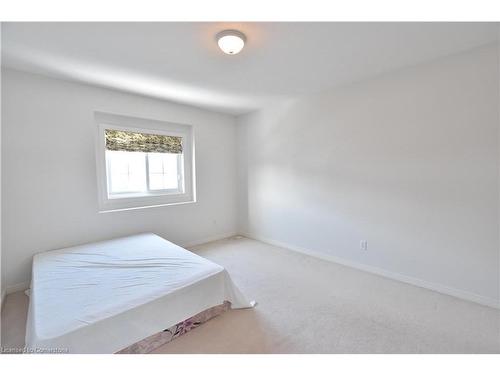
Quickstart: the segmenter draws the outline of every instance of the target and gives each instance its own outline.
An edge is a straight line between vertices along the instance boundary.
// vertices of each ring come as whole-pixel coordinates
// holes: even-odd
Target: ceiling
[[[132,92],[232,114],[242,114],[279,101],[317,92],[380,74],[384,72],[430,60],[498,40],[499,30],[496,23],[114,23],[2,23],[2,66]],[[247,44],[240,54],[231,56],[221,53],[215,41],[215,33],[227,28],[235,28],[247,34]]]

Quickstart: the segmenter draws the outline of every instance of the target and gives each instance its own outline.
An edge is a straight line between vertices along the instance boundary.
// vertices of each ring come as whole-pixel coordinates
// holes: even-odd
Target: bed
[[[174,244],[154,234],[142,234],[113,240],[40,253],[33,257],[32,276],[26,333],[27,352],[60,353],[146,353],[229,308],[251,308],[256,303],[248,300],[237,288],[224,268]]]

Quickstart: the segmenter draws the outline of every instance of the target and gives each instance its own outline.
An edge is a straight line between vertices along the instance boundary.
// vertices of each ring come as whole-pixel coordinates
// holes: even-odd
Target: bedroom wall
[[[243,116],[238,119],[237,132],[238,141],[239,229],[248,236],[461,297],[496,306],[499,301],[499,137],[499,97],[498,46],[491,45],[471,51],[398,71],[349,86]],[[368,240],[368,250],[360,250],[360,240]]]
[[[191,107],[95,87],[83,85],[5,69],[2,78],[3,135],[2,140],[2,178],[3,268],[6,284],[10,290],[21,287],[30,277],[31,257],[38,252],[143,232],[154,232],[178,244],[187,245],[235,234],[235,134],[234,117]],[[95,129],[93,114],[95,110],[113,113],[194,125],[196,154],[197,203],[99,214],[97,202],[96,166],[94,145]]]
[[[1,148],[2,150],[1,144],[2,124],[1,115],[2,111],[1,90],[0,91],[0,312],[3,306],[3,301],[5,294],[5,287],[4,274],[2,271],[2,219],[1,217],[2,207],[1,190],[2,182],[1,153],[2,155]],[[1,52],[2,45],[1,38],[2,24],[0,21],[0,50]],[[0,88],[2,84],[2,73],[0,69]],[[0,325],[0,338],[1,336],[1,323]],[[0,66],[2,59],[0,54]],[[1,345],[1,338],[0,343]]]

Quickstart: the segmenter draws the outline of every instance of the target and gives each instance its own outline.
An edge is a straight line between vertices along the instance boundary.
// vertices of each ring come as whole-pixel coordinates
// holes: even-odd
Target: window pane
[[[120,151],[111,151],[107,150],[106,154],[108,169],[108,183],[110,193],[120,193],[141,192],[147,190],[146,183],[146,174],[145,153]]]
[[[150,190],[179,189],[178,172],[178,162],[181,157],[181,154],[162,153],[148,153],[149,167],[149,178]]]

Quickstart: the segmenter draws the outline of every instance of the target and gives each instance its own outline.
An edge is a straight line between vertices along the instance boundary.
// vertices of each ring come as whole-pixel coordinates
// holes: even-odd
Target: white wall
[[[238,119],[239,221],[240,231],[254,237],[341,261],[381,273],[485,303],[496,304],[499,298],[499,221],[498,217],[499,167],[498,143],[499,103],[498,48],[494,45],[392,73],[367,81],[244,116]],[[360,240],[368,240],[368,251],[360,251]]]
[[[2,117],[3,127],[2,144],[3,256],[2,263],[7,287],[27,281],[30,276],[31,256],[37,252],[147,231],[154,232],[174,242],[182,244],[198,242],[234,234],[236,217],[235,206],[235,129],[233,117],[177,104],[84,85],[66,82],[4,69],[2,80]],[[94,148],[95,126],[93,116],[95,110],[113,113],[194,125],[196,154],[197,203],[119,212],[98,214],[95,153]]]
[[[0,89],[0,312],[3,306],[3,299],[5,294],[4,279],[4,274],[2,271],[2,219],[1,214],[2,210],[1,187],[2,183],[1,152],[2,147],[1,146],[2,121],[1,119],[2,107],[1,99],[2,95]],[[3,25],[0,21],[0,51],[2,50],[1,33]],[[2,84],[2,73],[0,69],[0,88]],[[0,52],[0,67],[1,65],[2,55]],[[0,338],[1,336],[1,323],[0,325]],[[1,345],[1,338],[0,343]]]
[[[150,230],[181,244],[199,242],[240,232],[259,238],[391,275],[486,303],[498,302],[499,286],[499,137],[498,49],[491,46],[389,74],[353,85],[240,117],[235,131],[233,117],[162,101],[8,70],[2,70],[2,165],[3,285],[14,286],[29,280],[31,256],[36,252]],[[93,114],[94,110],[161,120],[193,124],[195,128],[198,202],[194,204],[101,214],[97,210]],[[359,251],[360,239],[368,239],[368,252]],[[235,168],[237,172],[238,198],[235,185]],[[26,176],[30,176],[34,182],[25,184]]]

